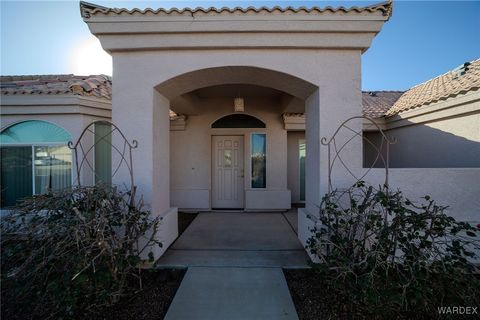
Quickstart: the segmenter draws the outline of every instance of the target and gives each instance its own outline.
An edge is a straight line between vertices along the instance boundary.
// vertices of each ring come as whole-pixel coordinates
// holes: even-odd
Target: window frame
[[[15,147],[30,147],[31,153],[30,152],[32,164],[31,166],[32,176],[32,190],[31,195],[37,195],[36,191],[35,166],[35,147],[68,147],[68,141],[57,141],[41,142],[35,141],[37,142],[26,142],[2,143],[0,146],[2,148]],[[13,127],[22,123],[31,121],[34,122],[44,122],[57,127],[65,131],[69,135],[71,140],[71,133],[62,126],[52,122],[39,119],[28,119],[11,123],[4,127],[0,129],[0,134],[9,129]],[[71,161],[70,176],[71,186],[73,186],[76,178],[75,171],[74,155],[73,150],[70,149],[70,157]],[[8,207],[0,207],[0,210],[8,209]]]
[[[35,175],[35,147],[58,147],[69,146],[63,142],[48,142],[40,144],[36,143],[34,144],[28,143],[22,143],[2,144],[1,146],[2,148],[7,147],[31,147],[32,171],[32,195],[37,195],[35,191],[36,190]],[[75,178],[74,170],[73,151],[70,155],[71,159],[71,168],[70,173],[72,184]]]
[[[268,151],[267,132],[263,131],[252,131],[254,132],[250,132],[250,139],[249,144],[250,142],[249,158],[248,156],[249,162],[249,181],[250,181],[249,185],[249,189],[252,190],[267,190],[267,165]],[[252,186],[253,180],[253,167],[252,163],[253,145],[253,137],[255,134],[264,135],[265,137],[265,187],[254,187]]]
[[[306,200],[306,138],[300,138],[302,139],[298,139],[298,173],[299,193],[299,199],[300,203],[304,203]],[[300,147],[302,143],[303,143],[305,155],[304,169],[303,173],[304,173],[303,181],[304,183],[302,184],[302,172],[300,151]],[[303,184],[303,196],[303,200],[302,197],[302,186]]]

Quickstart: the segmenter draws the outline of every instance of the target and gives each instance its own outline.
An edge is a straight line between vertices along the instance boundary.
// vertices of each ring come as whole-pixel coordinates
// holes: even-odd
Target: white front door
[[[244,180],[243,151],[244,147],[243,136],[212,136],[212,208],[217,209],[237,209],[244,208]]]

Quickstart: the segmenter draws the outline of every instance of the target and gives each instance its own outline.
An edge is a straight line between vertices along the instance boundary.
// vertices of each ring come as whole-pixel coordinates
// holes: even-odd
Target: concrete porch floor
[[[296,210],[285,213],[218,212],[200,213],[184,232],[157,262],[156,266],[161,268],[168,267],[276,267],[299,268],[308,267],[309,258],[296,235]]]

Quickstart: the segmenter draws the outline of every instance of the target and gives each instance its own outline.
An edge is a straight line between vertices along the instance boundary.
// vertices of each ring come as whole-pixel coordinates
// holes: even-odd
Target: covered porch
[[[300,268],[308,267],[308,256],[297,236],[297,213],[295,209],[285,213],[271,212],[258,212],[254,213],[236,212],[208,212],[200,213],[165,253],[156,263],[155,267],[267,267]]]
[[[114,75],[112,107],[112,120],[129,137],[135,138],[140,143],[134,157],[137,191],[154,215],[163,217],[159,235],[164,247],[157,249],[156,257],[161,256],[177,237],[177,206],[203,209],[222,208],[223,204],[215,205],[215,182],[213,172],[212,142],[217,133],[226,136],[243,136],[245,140],[237,144],[251,150],[248,142],[252,134],[261,133],[266,135],[266,171],[264,183],[259,179],[259,189],[252,185],[251,168],[246,164],[249,159],[244,156],[244,179],[234,184],[245,198],[238,208],[256,211],[289,209],[290,192],[287,186],[287,142],[286,131],[281,124],[282,107],[297,102],[306,115],[305,136],[307,143],[305,166],[305,209],[298,212],[298,237],[303,245],[310,236],[308,215],[317,214],[321,199],[327,188],[327,151],[321,148],[321,138],[331,136],[341,122],[350,117],[360,115],[362,108],[361,85],[361,56],[391,15],[391,3],[384,3],[356,10],[300,10],[284,9],[232,10],[138,11],[118,10],[81,3],[82,16],[93,34],[99,38],[103,48],[112,55]],[[246,113],[264,122],[266,126],[260,130],[219,132],[225,128],[212,128],[213,122],[232,113],[231,108],[227,113],[219,103],[209,105],[209,113],[191,93],[203,90],[203,95],[209,96],[208,88],[232,86],[235,90],[244,85],[261,87],[281,93],[285,99],[274,106],[260,104],[248,106]],[[351,144],[343,151],[344,158],[349,159],[352,170],[362,167],[362,147],[359,141]],[[175,129],[185,126],[183,141],[189,141],[194,147],[181,154],[182,144],[177,142],[180,131],[172,131],[169,113],[171,109],[186,117],[174,125]],[[344,169],[338,168],[339,184],[348,185],[352,183]],[[128,176],[119,171],[113,183],[121,185]],[[206,121],[200,131],[187,131],[202,121]],[[354,131],[361,131],[362,122],[358,121],[351,125]]]

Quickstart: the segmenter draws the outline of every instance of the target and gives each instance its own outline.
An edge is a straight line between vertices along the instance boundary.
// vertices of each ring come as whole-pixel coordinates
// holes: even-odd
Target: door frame
[[[245,159],[246,155],[246,133],[240,133],[237,131],[231,133],[223,132],[224,129],[222,127],[222,132],[212,133],[210,136],[210,179],[211,183],[210,188],[210,208],[213,210],[233,210],[231,211],[240,210],[245,210],[246,196],[246,189],[245,185],[246,173],[246,163]],[[215,161],[213,157],[213,152],[216,146],[213,142],[214,137],[228,137],[226,136],[238,137],[242,137],[243,141],[242,149],[243,151],[242,157],[243,165],[243,176],[241,192],[243,193],[242,201],[242,205],[237,208],[217,208],[213,206],[214,188],[214,176],[215,172],[214,167]]]

